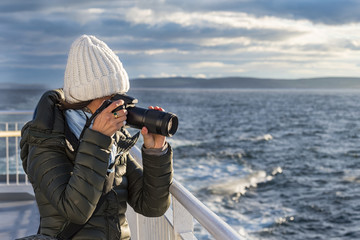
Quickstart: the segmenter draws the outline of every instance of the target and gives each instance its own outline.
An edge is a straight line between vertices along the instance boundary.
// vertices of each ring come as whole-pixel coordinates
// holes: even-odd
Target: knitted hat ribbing
[[[75,103],[99,98],[117,93],[126,93],[129,89],[129,81],[128,76],[121,62],[116,54],[102,41],[93,36],[83,35],[73,42],[70,50],[66,67],[64,79],[64,90],[65,100],[69,103]]]

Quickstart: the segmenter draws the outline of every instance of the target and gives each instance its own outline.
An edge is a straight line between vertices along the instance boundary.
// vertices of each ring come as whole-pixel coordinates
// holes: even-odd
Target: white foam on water
[[[360,169],[351,169],[353,170],[348,170],[344,171],[345,173],[343,179],[342,177],[343,181],[354,183],[360,183]]]
[[[171,138],[167,138],[167,140],[173,148],[179,147],[190,146],[196,146],[202,143],[201,141],[195,141],[180,139]]]
[[[252,187],[256,188],[259,183],[263,183],[267,182],[272,181],[275,176],[282,173],[283,169],[279,166],[274,168],[271,172],[271,174],[267,174],[264,170],[255,171],[251,171],[248,175],[242,177],[236,178],[233,177],[226,180],[222,179],[222,183],[212,185],[207,187],[208,191],[213,194],[220,197],[215,201],[220,201],[223,197],[228,196],[232,196],[233,200],[237,200],[240,196],[245,194],[248,189]]]
[[[261,141],[269,141],[273,139],[273,136],[270,134],[263,134],[265,135],[250,137],[240,137],[239,140],[248,141],[252,141],[256,142]]]
[[[342,179],[347,182],[360,183],[360,176],[346,176]]]
[[[240,197],[240,196],[245,194],[247,190],[251,187],[256,187],[260,183],[271,181],[274,177],[272,176],[267,175],[265,171],[261,170],[259,171],[255,171],[251,173],[245,177],[236,179],[232,179],[227,181],[223,183],[213,185],[207,188],[212,194],[223,196],[236,195],[236,197]]]
[[[268,134],[266,134],[257,139],[259,140],[263,140],[268,141],[273,139],[272,135]]]
[[[271,174],[274,176],[278,174],[280,174],[284,171],[283,170],[279,165],[278,167],[274,168]]]

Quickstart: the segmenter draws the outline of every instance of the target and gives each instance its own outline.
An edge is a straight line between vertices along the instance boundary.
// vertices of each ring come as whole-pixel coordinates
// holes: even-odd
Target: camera
[[[134,106],[139,101],[134,98],[124,94],[117,94],[113,96],[109,102],[109,104],[113,101],[120,100],[120,99],[124,101],[124,105],[122,105],[111,111],[115,112],[125,108],[128,112],[126,122],[128,126],[135,128],[140,129],[144,126],[147,128],[150,133],[159,134],[165,136],[171,137],[176,133],[178,126],[178,118],[175,114],[168,112],[159,111],[152,109],[147,109]]]

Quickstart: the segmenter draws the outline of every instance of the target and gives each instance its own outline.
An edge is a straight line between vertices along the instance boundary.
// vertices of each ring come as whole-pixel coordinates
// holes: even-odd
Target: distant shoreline
[[[131,80],[131,88],[188,88],[227,89],[225,88],[234,89],[360,89],[360,78],[337,77],[321,78],[297,79],[298,80],[274,79],[251,78],[241,77],[213,78],[209,79],[191,78],[178,78],[163,78],[137,79]]]
[[[213,78],[206,79],[202,78],[180,77],[172,77],[170,78],[139,78],[130,80],[131,89],[138,89],[142,88],[146,89],[151,88],[173,88],[196,89],[360,89],[360,78],[350,77],[328,77],[318,78],[296,79],[272,79],[244,77],[235,77]],[[3,83],[0,86],[0,90],[9,90],[13,89],[22,90],[43,90],[55,88],[47,85],[35,84],[25,84]]]

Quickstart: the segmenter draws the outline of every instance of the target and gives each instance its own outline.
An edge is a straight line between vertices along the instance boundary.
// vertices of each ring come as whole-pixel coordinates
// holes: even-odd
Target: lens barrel
[[[144,126],[146,126],[149,132],[166,136],[171,136],[175,134],[177,130],[178,126],[178,118],[175,114],[168,112],[159,111],[152,109],[147,109],[134,106],[139,101],[132,97],[125,94],[116,94],[110,99],[113,101],[120,99],[124,101],[124,106],[128,112],[126,121],[128,126],[135,128],[140,129]],[[123,108],[123,106],[119,106],[111,112],[115,112]]]
[[[131,127],[141,129],[144,125],[150,133],[160,134],[161,135],[170,137],[176,133],[178,126],[178,118],[175,114],[168,112],[159,111],[152,109],[147,109],[136,107],[128,107],[127,110],[128,111],[127,118],[127,124]]]

